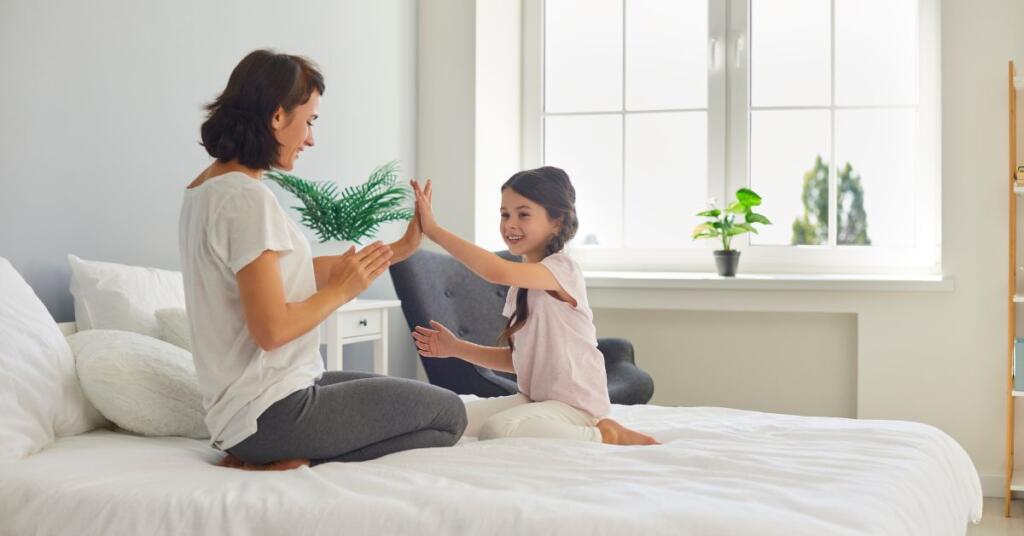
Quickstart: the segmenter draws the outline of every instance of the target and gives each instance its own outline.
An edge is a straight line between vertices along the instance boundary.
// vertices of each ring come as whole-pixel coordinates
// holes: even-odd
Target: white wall
[[[652,404],[675,406],[722,406],[785,414],[850,417],[857,417],[857,318],[853,314],[791,312],[781,313],[722,311],[640,311],[625,309],[602,308],[595,311],[595,323],[602,336],[623,336],[634,343],[639,365],[656,379],[656,388]]]
[[[85,258],[178,269],[177,222],[182,190],[210,161],[198,143],[202,106],[222,91],[231,70],[244,55],[255,48],[269,47],[310,57],[320,64],[327,86],[315,132],[317,147],[304,153],[294,172],[308,178],[337,180],[345,185],[364,179],[375,165],[399,158],[408,174],[415,172],[416,8],[415,0],[318,0],[303,2],[185,0],[170,2],[111,0],[54,3],[29,0],[5,0],[0,5],[0,157],[5,169],[0,181],[0,252],[24,275],[58,321],[70,320],[73,315],[65,256],[69,251]],[[403,376],[416,374],[402,315],[396,311],[391,324],[399,326],[391,347],[407,357],[393,360],[392,369]],[[373,296],[395,295],[386,277],[367,293]],[[392,227],[381,235],[395,238],[401,229]],[[281,192],[282,205],[292,206],[294,201]]]
[[[474,215],[475,243],[494,251],[506,249],[497,226],[501,198],[500,187],[511,175],[520,170],[521,56],[520,18],[521,14],[519,3],[506,0],[479,0],[476,7],[475,98],[476,102],[475,139],[476,150]]]
[[[637,348],[639,365],[655,374],[657,403],[694,405],[709,404],[808,414],[853,414],[861,418],[914,420],[936,425],[959,441],[975,462],[989,496],[1002,493],[1005,438],[1006,332],[1006,204],[1007,134],[1006,61],[1024,62],[1024,4],[1018,0],[942,0],[942,199],[943,273],[956,279],[954,292],[850,292],[590,289],[599,335],[628,337]],[[444,185],[446,194],[460,197],[449,205],[466,206],[474,199],[472,178],[464,174]],[[631,302],[674,303],[687,311],[623,309],[618,298],[628,291]],[[474,236],[473,223],[454,213],[441,216],[447,225],[464,236]],[[463,91],[462,81],[474,79],[471,72],[448,78],[452,91]],[[445,135],[443,122],[419,126],[436,137]],[[463,103],[454,113],[472,113],[473,103]],[[727,359],[715,359],[725,345],[729,348]],[[421,138],[419,160],[429,158]],[[757,379],[771,379],[772,385],[758,385]],[[1024,432],[1016,439],[1023,449]],[[1018,429],[1024,428],[1024,417],[1018,419]],[[472,61],[461,67],[473,70]]]
[[[418,92],[418,173],[423,179],[431,178],[436,186],[434,201],[435,212],[444,215],[444,224],[457,233],[490,248],[504,248],[496,227],[500,199],[499,186],[519,168],[520,61],[519,20],[519,2],[504,0],[421,0],[419,4]],[[489,206],[484,212],[490,219],[478,214],[477,206]],[[436,249],[435,245],[427,243],[426,248]]]
[[[465,230],[473,230],[473,218],[475,154],[475,81],[474,77],[475,51],[475,0],[427,0],[419,2],[418,35],[417,153],[418,173],[422,179],[433,179],[436,188],[432,204],[436,213],[445,214],[445,224],[466,237]]]

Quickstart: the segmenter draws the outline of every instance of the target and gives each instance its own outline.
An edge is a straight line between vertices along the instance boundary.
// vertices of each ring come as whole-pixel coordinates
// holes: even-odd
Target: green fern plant
[[[299,199],[303,206],[294,208],[301,214],[301,223],[315,232],[321,243],[331,240],[336,240],[360,243],[362,239],[374,236],[379,230],[381,224],[393,221],[408,221],[414,216],[414,210],[404,207],[406,200],[412,196],[407,188],[396,185],[398,178],[398,161],[392,161],[375,169],[364,183],[348,187],[339,192],[336,184],[332,182],[311,181],[276,170],[265,172],[264,177],[273,181]]]

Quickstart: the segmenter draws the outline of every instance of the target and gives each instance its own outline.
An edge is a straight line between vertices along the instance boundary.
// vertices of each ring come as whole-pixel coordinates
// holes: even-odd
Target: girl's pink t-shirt
[[[550,255],[540,262],[549,269],[563,289],[577,301],[576,308],[543,290],[529,289],[527,295],[529,312],[526,322],[513,336],[514,347],[512,357],[520,391],[534,401],[558,400],[584,411],[596,418],[604,417],[610,412],[610,406],[603,355],[597,348],[596,330],[593,323],[593,315],[587,300],[584,277],[579,265],[562,252]],[[510,287],[502,315],[509,318],[515,310],[518,288]]]

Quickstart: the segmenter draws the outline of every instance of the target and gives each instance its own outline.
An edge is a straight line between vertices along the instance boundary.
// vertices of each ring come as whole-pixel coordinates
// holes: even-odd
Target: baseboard
[[[979,474],[983,493],[984,497],[1005,498],[1005,474],[993,474]],[[1013,498],[1024,498],[1024,492],[1014,491]]]

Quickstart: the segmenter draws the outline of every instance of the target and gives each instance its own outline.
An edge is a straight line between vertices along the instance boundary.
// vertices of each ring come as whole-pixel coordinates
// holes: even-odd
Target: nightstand
[[[344,305],[332,313],[321,325],[321,338],[327,347],[327,370],[343,370],[343,345],[351,343],[373,341],[373,373],[388,375],[388,309],[400,306],[400,300],[387,300],[357,299]]]

